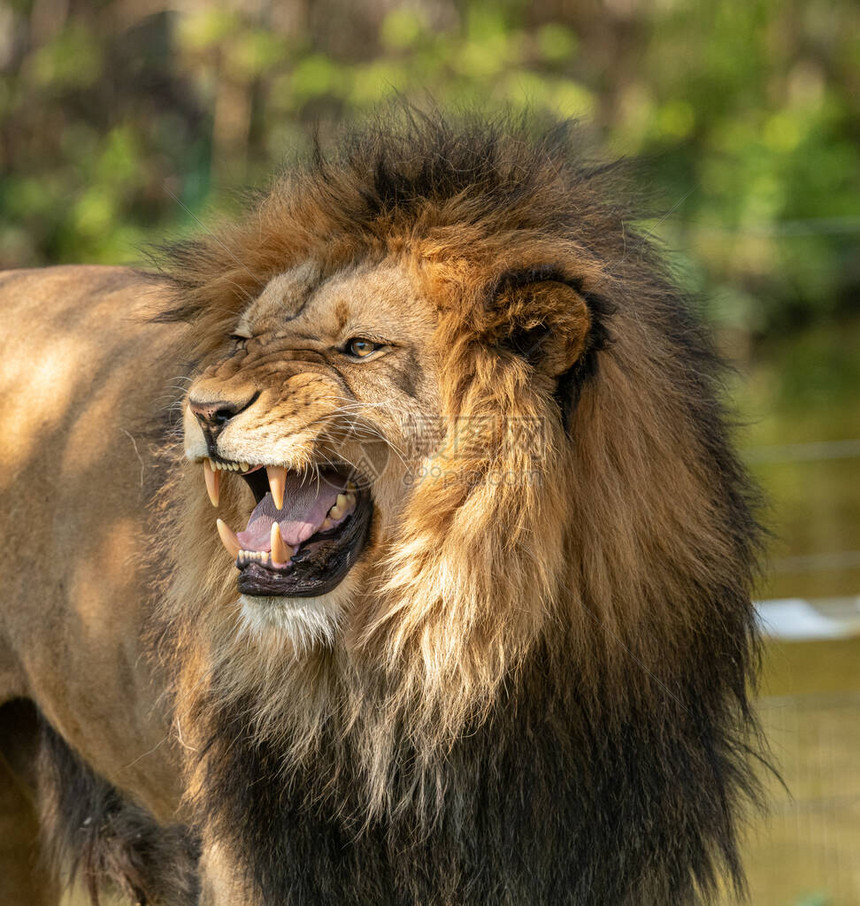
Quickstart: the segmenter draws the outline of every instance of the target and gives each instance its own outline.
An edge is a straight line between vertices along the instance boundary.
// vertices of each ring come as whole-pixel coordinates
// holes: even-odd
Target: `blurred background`
[[[307,146],[315,128],[324,137],[394,94],[425,104],[544,110],[585,120],[611,155],[641,159],[642,182],[662,214],[638,225],[663,243],[682,283],[694,293],[737,369],[727,390],[740,415],[739,445],[771,498],[766,519],[773,533],[768,572],[759,589],[760,613],[769,635],[759,709],[791,794],[770,781],[771,816],[753,822],[746,843],[753,905],[820,906],[860,905],[860,142],[860,6],[851,0],[421,0],[234,0],[218,4],[183,0],[0,0],[0,268],[67,262],[142,263],[144,246],[191,233],[238,208],[241,188],[264,187],[279,164]]]

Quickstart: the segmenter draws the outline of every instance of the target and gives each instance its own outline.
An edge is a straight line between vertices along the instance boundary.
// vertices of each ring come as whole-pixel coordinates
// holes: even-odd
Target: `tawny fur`
[[[746,761],[751,722],[746,693],[756,659],[750,594],[758,540],[750,487],[729,446],[716,393],[720,365],[686,304],[616,198],[612,174],[576,159],[572,138],[557,132],[541,137],[515,127],[452,127],[434,119],[360,134],[331,157],[291,171],[242,222],[172,253],[177,302],[169,316],[190,322],[199,365],[223,360],[225,338],[271,279],[311,260],[318,284],[356,268],[400,267],[435,320],[433,337],[420,362],[435,375],[444,434],[432,457],[442,476],[414,483],[392,530],[373,539],[334,644],[303,651],[240,630],[232,574],[221,562],[197,476],[170,489],[170,542],[181,545],[165,620],[177,715],[201,755],[190,759],[191,796],[209,833],[266,903],[294,890],[292,902],[566,902],[683,903],[708,897],[722,865],[742,884],[735,837],[741,798],[754,788]],[[293,864],[310,826],[350,851],[335,857],[323,844],[310,865]],[[518,422],[540,426],[534,445],[508,443],[498,426]],[[394,399],[390,410],[365,416],[398,445]],[[521,354],[515,338],[540,327],[548,338],[535,355]],[[230,795],[231,778],[256,774],[267,792]],[[456,425],[489,421],[464,447]],[[537,480],[490,484],[495,474],[534,476]],[[240,521],[248,505],[227,499]],[[624,804],[609,799],[613,775]],[[521,759],[525,779],[506,774]],[[313,461],[313,438],[301,448]]]

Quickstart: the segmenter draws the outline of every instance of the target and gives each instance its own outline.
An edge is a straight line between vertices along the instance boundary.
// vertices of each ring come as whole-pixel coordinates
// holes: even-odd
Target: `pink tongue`
[[[283,509],[278,510],[269,491],[252,512],[246,529],[236,534],[244,550],[270,551],[271,547],[270,535],[273,522],[278,520],[283,540],[294,548],[319,530],[329,509],[335,504],[338,494],[344,491],[344,482],[335,472],[323,471],[320,478],[305,476],[288,472],[286,478]]]

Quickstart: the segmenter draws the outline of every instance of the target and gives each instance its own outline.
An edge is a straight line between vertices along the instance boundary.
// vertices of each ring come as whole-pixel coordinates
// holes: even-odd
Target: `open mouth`
[[[311,472],[298,472],[279,467],[203,459],[203,468],[207,490],[214,505],[218,503],[222,471],[237,471],[252,490],[256,503],[244,530],[236,533],[221,520],[217,522],[219,535],[239,571],[238,588],[241,593],[254,596],[297,597],[319,596],[335,588],[354,564],[368,540],[373,504],[369,492],[357,484],[349,467],[330,466]]]

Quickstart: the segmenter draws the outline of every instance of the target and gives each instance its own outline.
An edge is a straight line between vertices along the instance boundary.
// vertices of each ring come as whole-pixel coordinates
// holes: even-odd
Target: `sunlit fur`
[[[175,675],[173,697],[189,760],[190,795],[207,840],[249,885],[248,898],[270,903],[473,903],[680,904],[708,899],[722,870],[742,885],[735,837],[744,799],[752,793],[747,688],[755,670],[755,635],[750,596],[758,538],[748,480],[731,450],[717,393],[720,368],[706,337],[621,201],[612,170],[591,165],[578,156],[575,132],[506,123],[497,127],[408,118],[346,138],[336,153],[293,167],[245,217],[208,238],[174,248],[169,268],[177,302],[167,316],[192,323],[196,369],[219,357],[244,310],[274,276],[312,260],[321,276],[397,262],[435,316],[435,332],[424,365],[437,357],[439,411],[448,430],[435,456],[447,477],[418,481],[385,532],[377,532],[356,571],[331,645],[294,646],[285,632],[242,632],[233,569],[218,543],[198,468],[189,464],[165,494],[167,554],[175,565],[160,638]],[[457,419],[490,417],[541,424],[542,443],[509,444],[491,430],[453,451]],[[238,482],[226,486],[221,511],[237,525],[248,515]],[[543,325],[550,337],[536,355],[519,347],[519,337]],[[473,478],[492,474],[533,475],[537,480],[490,484]]]

